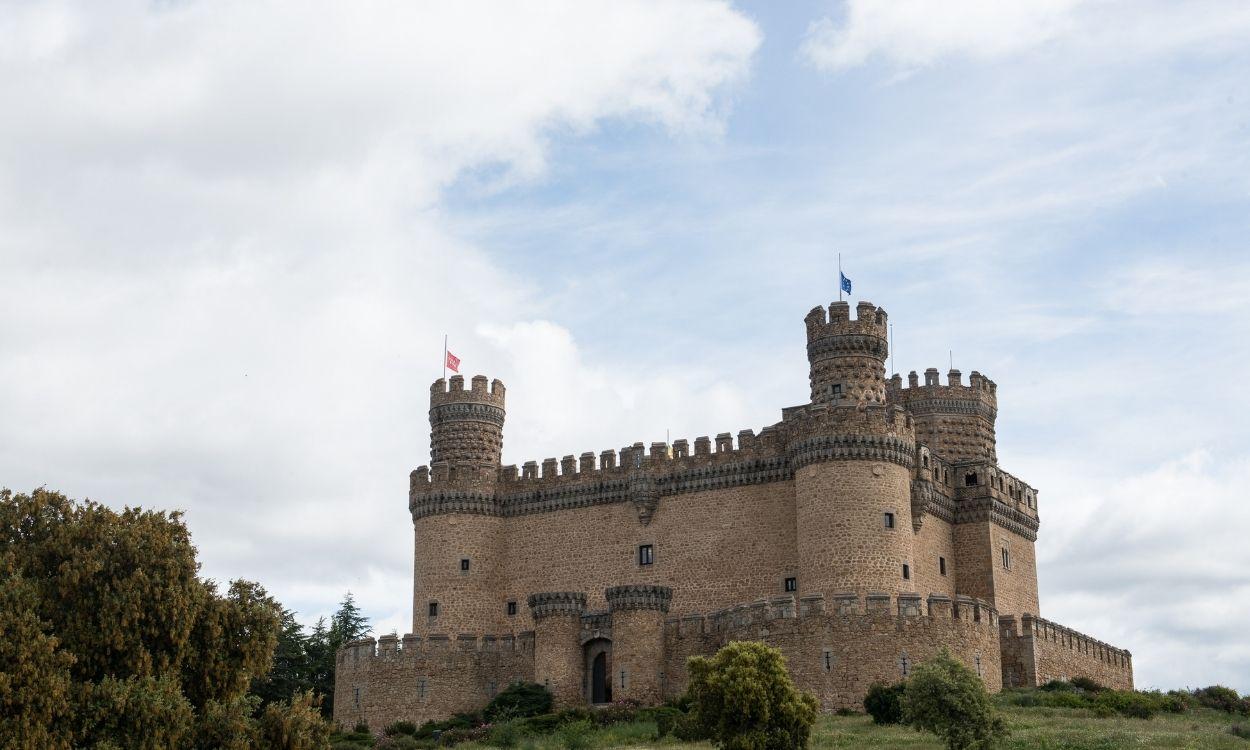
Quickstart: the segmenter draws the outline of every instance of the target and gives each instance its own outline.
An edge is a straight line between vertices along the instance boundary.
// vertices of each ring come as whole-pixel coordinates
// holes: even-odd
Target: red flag
[[[445,366],[452,371],[457,373],[459,372],[458,368],[461,360],[448,351],[446,354],[446,361]]]

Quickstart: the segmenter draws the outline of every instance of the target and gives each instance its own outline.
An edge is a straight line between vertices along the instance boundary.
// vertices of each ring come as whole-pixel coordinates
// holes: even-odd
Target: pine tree
[[[308,649],[309,638],[304,634],[303,628],[296,620],[294,611],[282,607],[277,644],[273,659],[273,666],[265,678],[253,682],[252,692],[261,699],[263,705],[281,701],[288,701],[296,694],[313,688],[313,667]]]
[[[338,609],[331,619],[330,640],[336,650],[345,643],[364,637],[371,631],[368,618],[362,614],[355,602],[353,595],[349,590],[345,595]]]

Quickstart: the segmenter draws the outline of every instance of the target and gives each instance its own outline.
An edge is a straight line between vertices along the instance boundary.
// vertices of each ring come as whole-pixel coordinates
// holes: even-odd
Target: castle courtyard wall
[[[1125,690],[1133,689],[1132,653],[1109,645],[1054,622],[1024,614],[1021,618],[1003,617],[1000,622],[1000,635],[1004,659],[1004,677],[1007,687],[1040,686],[1052,680],[1069,680],[1076,677],[1087,677],[1106,687]]]

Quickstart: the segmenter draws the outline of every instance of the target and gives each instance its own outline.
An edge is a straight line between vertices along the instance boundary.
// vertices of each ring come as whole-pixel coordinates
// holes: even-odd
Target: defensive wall
[[[1079,676],[1088,677],[1105,686],[1117,689],[1133,689],[1132,655],[1129,651],[1115,647],[1053,622],[1025,613],[1018,619],[1010,615],[1000,618],[1000,635],[1003,657],[1003,678],[1005,687],[1032,686],[1041,685],[1052,680],[1067,680]]]

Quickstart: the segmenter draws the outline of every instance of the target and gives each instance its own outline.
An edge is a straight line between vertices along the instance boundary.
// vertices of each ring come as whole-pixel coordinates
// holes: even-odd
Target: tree
[[[254,682],[252,692],[259,697],[264,705],[289,699],[296,694],[313,688],[313,668],[308,647],[309,639],[304,633],[303,627],[297,622],[293,611],[285,608],[280,611],[278,636],[271,669],[265,677]]]
[[[339,608],[331,618],[330,639],[336,649],[343,644],[366,636],[371,630],[368,618],[361,613],[354,600],[353,594],[348,590],[341,602]]]
[[[779,650],[758,642],[733,642],[724,647],[711,658],[693,657],[689,660],[691,716],[701,735],[712,740],[716,746],[725,750],[789,750],[806,747],[817,715],[818,705],[814,697],[796,689],[786,669],[784,658]]]
[[[989,696],[982,682],[973,671],[951,656],[944,648],[936,657],[917,666],[906,684],[902,700],[904,721],[919,730],[928,730],[938,735],[946,744],[947,750],[987,750],[996,746],[1007,733],[1002,720],[996,716]]]
[[[268,672],[278,636],[281,608],[255,583],[235,580],[223,597],[212,582],[199,579],[194,547],[180,514],[129,508],[117,512],[92,501],[76,502],[42,488],[28,495],[0,490],[0,624],[2,628],[0,669],[0,744],[6,747],[252,747],[261,727],[250,714],[259,701],[246,696],[253,679]],[[324,747],[326,743],[307,723],[305,704],[293,702],[273,708],[274,718],[314,744],[284,747]]]

